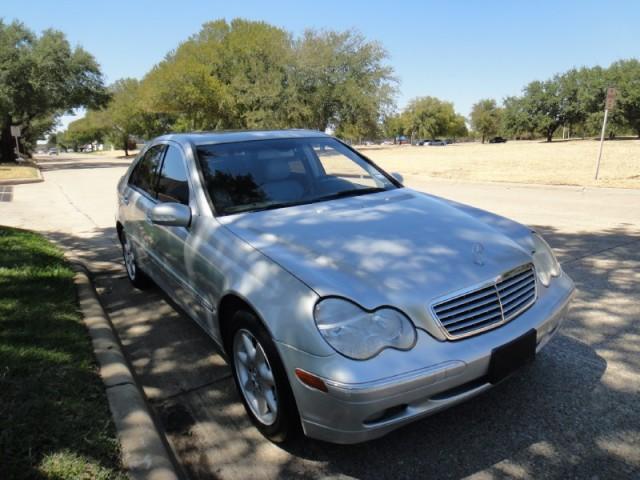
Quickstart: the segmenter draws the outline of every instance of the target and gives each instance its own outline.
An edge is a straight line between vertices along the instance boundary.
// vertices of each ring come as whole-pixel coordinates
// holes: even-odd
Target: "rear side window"
[[[188,205],[189,201],[189,189],[187,177],[187,172],[182,153],[180,149],[174,146],[170,145],[167,150],[159,177],[157,189],[157,197],[160,202],[176,202]]]
[[[162,157],[164,150],[164,145],[157,145],[152,147],[145,153],[143,158],[138,162],[131,175],[129,180],[129,184],[136,187],[154,197],[155,197],[155,186],[157,177],[157,173]]]

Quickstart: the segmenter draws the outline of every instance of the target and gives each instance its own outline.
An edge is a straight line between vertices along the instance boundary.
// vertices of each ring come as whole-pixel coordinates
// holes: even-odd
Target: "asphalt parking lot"
[[[234,390],[229,370],[210,338],[174,309],[158,290],[140,291],[131,288],[121,265],[113,219],[116,182],[128,164],[127,160],[79,156],[42,161],[45,183],[14,186],[11,199],[0,203],[0,223],[45,232],[89,264],[101,301],[112,322],[156,416],[189,478],[243,479],[248,478],[476,478],[640,478],[640,256],[640,190],[593,189],[443,182],[413,176],[406,178],[407,185],[502,214],[539,228],[556,250],[564,268],[575,280],[579,292],[564,327],[531,366],[482,396],[366,444],[341,447],[306,439],[282,449],[264,440],[250,424]]]

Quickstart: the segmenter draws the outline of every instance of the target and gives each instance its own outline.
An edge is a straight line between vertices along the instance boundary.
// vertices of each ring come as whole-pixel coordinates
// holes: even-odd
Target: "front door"
[[[155,279],[157,267],[153,261],[152,252],[155,246],[154,226],[148,220],[148,212],[156,203],[155,192],[159,170],[165,149],[165,145],[156,145],[149,148],[134,168],[129,178],[128,184],[123,193],[121,201],[124,205],[122,219],[125,233],[133,246],[139,267]]]
[[[203,307],[204,300],[196,291],[194,287],[194,279],[187,264],[186,257],[190,257],[192,227],[178,227],[155,225],[156,233],[156,244],[155,249],[158,253],[168,291],[172,298],[196,320],[203,324],[205,317]],[[178,203],[189,206],[194,213],[196,206],[188,179],[189,175],[182,148],[178,144],[168,143],[167,148],[158,178],[156,201]]]

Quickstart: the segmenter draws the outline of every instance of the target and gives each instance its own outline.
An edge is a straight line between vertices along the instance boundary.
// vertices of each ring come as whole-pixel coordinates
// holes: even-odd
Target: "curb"
[[[38,183],[44,182],[44,178],[42,177],[41,173],[38,173],[39,177],[37,178],[14,179],[0,180],[0,185],[4,186],[7,185],[7,186]]]
[[[105,386],[107,397],[121,447],[123,465],[131,479],[176,480],[180,478],[172,456],[162,436],[158,430],[146,402],[143,394],[139,388],[111,325],[99,301],[85,266],[76,260],[69,259],[75,273],[74,282],[77,288],[78,300],[92,343],[96,359],[99,365],[99,372]]]

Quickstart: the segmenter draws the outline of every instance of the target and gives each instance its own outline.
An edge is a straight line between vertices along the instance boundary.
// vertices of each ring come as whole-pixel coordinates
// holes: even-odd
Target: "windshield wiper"
[[[230,207],[224,210],[224,214],[231,214],[253,212],[276,209],[302,205],[342,198],[386,191],[387,189],[380,187],[371,187],[369,188],[362,188],[346,190],[335,193],[315,198],[285,202],[275,202],[271,201],[257,202],[250,204]]]
[[[370,187],[368,188],[360,188],[340,191],[340,192],[319,197],[313,200],[315,202],[330,200],[348,197],[380,192],[388,190],[386,188],[378,187]]]
[[[258,202],[250,204],[230,207],[224,210],[224,214],[232,214],[241,213],[252,212],[275,209],[304,204],[310,202],[307,200],[298,200],[300,201],[280,202],[267,201],[265,202]]]

